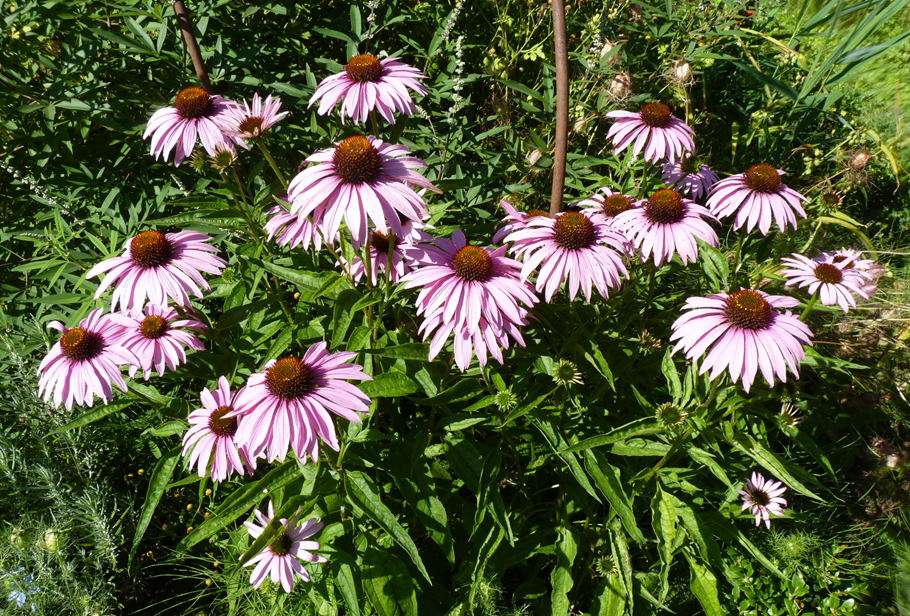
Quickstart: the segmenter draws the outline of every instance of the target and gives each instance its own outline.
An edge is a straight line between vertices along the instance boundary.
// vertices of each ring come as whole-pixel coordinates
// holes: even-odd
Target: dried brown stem
[[[184,4],[183,0],[175,0],[173,4],[178,23],[182,31],[186,46],[194,66],[195,71],[201,85],[208,93],[212,94],[212,87],[201,54],[199,46],[194,34],[192,21],[188,12]]]
[[[565,181],[567,154],[569,102],[568,61],[566,28],[565,9],[565,0],[552,0],[556,73],[556,136],[552,191],[551,195],[550,216],[554,215],[562,210]]]

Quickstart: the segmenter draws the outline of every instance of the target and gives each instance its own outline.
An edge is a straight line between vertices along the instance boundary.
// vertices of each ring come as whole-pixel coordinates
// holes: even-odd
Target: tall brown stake
[[[562,210],[567,158],[567,153],[569,101],[568,62],[565,12],[565,0],[552,0],[556,73],[556,95],[557,99],[556,112],[556,138],[550,211],[550,216],[554,215]]]
[[[193,25],[188,12],[184,4],[183,0],[175,0],[173,5],[177,18],[178,23],[183,33],[187,49],[193,63],[195,71],[202,87],[210,94],[213,94],[212,89],[202,57],[201,52],[193,31]]]

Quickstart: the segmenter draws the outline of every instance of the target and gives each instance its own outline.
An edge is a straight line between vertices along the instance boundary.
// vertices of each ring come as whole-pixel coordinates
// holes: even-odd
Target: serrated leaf
[[[128,402],[118,402],[94,409],[80,416],[74,420],[49,432],[49,435],[59,434],[94,423],[108,416],[123,410],[134,403],[130,401]]]
[[[180,459],[182,446],[176,446],[159,459],[150,477],[147,491],[136,527],[128,559],[129,564],[133,562],[141,541],[152,519],[154,513]]]
[[[183,433],[187,430],[188,426],[186,422],[181,420],[172,420],[160,426],[147,430],[147,433],[157,437],[165,437]]]
[[[359,471],[346,471],[345,476],[348,498],[355,498],[355,503],[374,521],[394,539],[408,554],[417,567],[432,586],[432,581],[425,567],[415,544],[407,532],[399,523],[394,515],[382,501],[379,495],[379,489],[367,475]]]
[[[677,517],[672,497],[666,494],[658,483],[657,488],[651,503],[652,521],[652,527],[656,535],[658,552],[661,562],[660,574],[661,590],[659,600],[663,603],[669,591],[669,572],[672,565],[673,555],[673,546],[676,539],[677,531],[676,527]]]

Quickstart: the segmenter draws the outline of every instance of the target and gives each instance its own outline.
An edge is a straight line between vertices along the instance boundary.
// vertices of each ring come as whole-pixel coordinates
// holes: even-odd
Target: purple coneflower
[[[837,304],[847,313],[851,307],[856,308],[855,294],[865,299],[870,299],[863,287],[871,276],[863,271],[843,266],[837,263],[813,260],[798,254],[793,254],[791,258],[780,259],[788,268],[779,273],[788,280],[785,286],[798,285],[799,288],[807,287],[810,295],[817,293],[822,304],[826,306]],[[850,260],[843,263],[851,264]]]
[[[148,380],[154,366],[159,376],[164,376],[165,367],[174,372],[177,366],[186,362],[185,346],[196,350],[204,350],[204,344],[197,336],[181,328],[186,328],[197,331],[202,331],[205,327],[201,322],[191,319],[181,318],[173,308],[167,306],[159,307],[148,303],[144,309],[144,314],[138,311],[133,315],[125,313],[111,314],[110,319],[124,327],[116,340],[116,344],[132,352],[139,362],[130,365],[129,374],[132,379],[141,366],[144,380]]]
[[[598,213],[608,219],[612,219],[616,216],[635,207],[635,203],[633,198],[620,192],[612,190],[606,187],[600,187],[600,193],[596,193],[586,198],[573,203],[573,206],[584,207],[590,211]]]
[[[733,229],[738,229],[745,224],[747,232],[751,232],[757,225],[763,235],[767,235],[771,227],[772,217],[781,231],[785,232],[789,224],[797,229],[796,212],[803,218],[807,216],[800,202],[809,200],[782,183],[781,178],[786,172],[768,164],[761,163],[752,166],[746,172],[723,179],[715,184],[707,200],[707,206],[717,218],[725,218],[737,213]]]
[[[520,278],[523,282],[540,266],[536,286],[537,293],[544,292],[546,301],[550,301],[563,282],[568,280],[567,289],[570,301],[574,299],[580,288],[589,302],[591,298],[591,290],[593,285],[605,299],[609,299],[609,288],[619,288],[622,276],[629,277],[623,261],[631,250],[629,243],[623,235],[612,228],[605,217],[588,210],[583,212],[569,211],[558,214],[555,218],[540,217],[529,220],[524,228],[513,233],[505,241],[512,244],[511,252],[521,257],[524,262]]]
[[[744,390],[748,393],[759,368],[769,386],[773,386],[775,376],[785,383],[788,369],[799,378],[799,361],[805,358],[804,344],[811,345],[812,334],[808,327],[789,311],[781,312],[776,308],[792,308],[800,303],[794,298],[782,296],[771,296],[761,291],[743,289],[730,294],[715,294],[687,299],[684,310],[690,310],[673,322],[671,340],[678,342],[673,352],[684,349],[687,359],[695,361],[711,348],[701,366],[699,375],[711,369],[710,380],[714,379],[726,369],[735,384],[741,377]]]
[[[372,233],[370,244],[370,277],[372,285],[377,285],[379,272],[388,272],[391,284],[398,284],[402,277],[411,271],[410,258],[408,254],[409,247],[419,242],[427,242],[432,241],[432,237],[421,229],[427,225],[406,221],[401,224],[402,232],[401,237],[390,233],[384,234],[376,230]],[[350,267],[350,272],[355,282],[358,282],[367,274],[361,257],[355,257]]]
[[[751,478],[746,482],[745,490],[737,490],[743,499],[742,511],[750,510],[755,519],[756,526],[760,526],[763,519],[768,530],[770,530],[770,514],[783,515],[783,510],[787,505],[787,501],[780,496],[787,490],[781,482],[766,479],[759,473],[753,472]]]
[[[633,144],[633,154],[637,157],[644,147],[644,159],[654,163],[664,159],[674,163],[687,152],[693,152],[695,148],[693,139],[694,131],[682,121],[675,117],[667,106],[661,103],[648,103],[638,113],[619,110],[607,113],[605,117],[617,119],[608,132],[608,137],[612,138],[617,154]]]
[[[377,110],[389,123],[394,123],[394,112],[412,115],[418,110],[407,90],[409,88],[422,96],[428,93],[419,80],[427,78],[421,71],[393,58],[380,59],[370,54],[360,54],[351,59],[342,72],[326,78],[319,84],[310,100],[308,108],[322,98],[316,113],[323,115],[332,110],[338,101],[342,98],[341,113],[342,124],[348,115],[356,123],[364,123],[370,111]]]
[[[420,328],[426,340],[432,335],[429,353],[430,361],[439,353],[450,334],[454,334],[455,363],[463,373],[470,364],[472,354],[476,353],[481,366],[486,365],[487,351],[502,364],[503,360],[501,349],[509,347],[509,336],[525,346],[517,326],[526,325],[527,308],[538,302],[530,285],[519,280],[520,263],[505,257],[506,246],[492,250],[468,244],[461,230],[453,232],[452,239],[436,239],[434,245],[416,245],[408,251],[415,261],[414,270],[402,279],[405,288],[423,287],[417,298],[418,313],[426,318]]]
[[[853,269],[868,274],[868,279],[863,281],[862,291],[870,298],[878,291],[877,281],[887,273],[886,269],[874,260],[862,258],[862,252],[850,249],[841,249],[834,251],[821,253],[812,260],[823,263],[832,263],[843,269]]]
[[[311,243],[317,251],[321,249],[324,239],[321,232],[306,216],[289,212],[291,207],[286,194],[274,198],[279,202],[267,212],[268,219],[264,226],[269,240],[275,239],[276,243],[294,248],[300,245],[304,250],[308,250]],[[318,220],[324,212],[324,207],[320,206],[310,215]],[[327,243],[334,246],[334,240]],[[335,241],[339,239],[336,234]]]
[[[99,298],[105,290],[119,281],[113,293],[112,309],[116,309],[119,302],[123,310],[141,310],[147,298],[152,303],[159,306],[166,305],[169,297],[182,307],[190,304],[188,292],[202,298],[202,289],[211,289],[200,272],[219,275],[227,263],[212,253],[220,251],[207,243],[213,238],[199,232],[187,231],[166,234],[150,229],[125,242],[123,255],[107,259],[96,265],[85,275],[89,279],[101,273],[108,273],[95,294],[95,299]]]
[[[651,254],[656,267],[670,261],[675,253],[679,255],[684,265],[698,258],[697,237],[714,248],[718,243],[718,237],[709,224],[702,219],[717,220],[706,208],[684,198],[677,192],[671,189],[661,189],[652,194],[649,199],[640,201],[635,208],[619,214],[611,222],[613,227],[623,232],[641,253],[641,261],[646,262]]]
[[[291,212],[305,217],[318,214],[323,209],[322,215],[312,220],[327,237],[335,237],[344,218],[356,246],[365,244],[369,234],[369,225],[375,226],[380,232],[401,235],[400,217],[419,223],[429,214],[422,197],[414,191],[411,185],[441,193],[429,180],[413,170],[426,167],[426,163],[410,155],[410,150],[405,146],[388,144],[372,137],[351,136],[332,148],[319,151],[308,158],[306,162],[314,163],[296,176],[289,185],[289,198],[292,204]]]
[[[318,457],[318,436],[337,452],[339,446],[334,425],[329,411],[356,423],[363,423],[358,413],[368,414],[371,400],[356,387],[343,379],[371,380],[358,364],[346,364],[357,355],[347,352],[329,353],[325,341],[310,346],[303,357],[288,357],[267,362],[261,372],[252,375],[235,400],[234,409],[227,417],[238,417],[241,421],[235,439],[255,457],[262,457],[263,451],[268,450],[268,461],[284,460],[290,446],[300,462],[304,462],[307,454],[315,461]]]
[[[699,199],[708,194],[713,185],[719,181],[719,176],[706,165],[700,164],[697,158],[693,156],[689,156],[677,163],[670,162],[662,164],[662,179],[667,186],[676,186],[679,192],[687,195],[693,199]]]
[[[506,200],[501,199],[500,204],[506,212],[506,215],[497,226],[497,229],[492,239],[493,244],[497,244],[512,232],[524,228],[528,220],[538,216],[548,217],[549,213],[539,209],[533,209],[527,212],[518,211]]]
[[[219,122],[227,111],[237,104],[217,95],[211,95],[201,88],[191,87],[182,90],[177,96],[174,107],[165,107],[155,112],[148,122],[143,138],[147,139],[151,135],[151,153],[156,159],[161,154],[163,161],[167,160],[172,149],[174,149],[174,165],[179,166],[182,161],[191,155],[198,140],[209,155],[214,156],[217,148],[234,151],[233,142],[220,131]]]
[[[241,139],[252,139],[261,135],[288,114],[288,112],[280,112],[281,104],[280,98],[268,95],[263,103],[258,93],[255,93],[252,100],[252,106],[246,101],[229,106],[225,112],[218,117],[217,121],[225,135]],[[247,147],[244,141],[237,142]]]
[[[305,582],[310,582],[310,576],[297,559],[313,563],[327,562],[327,558],[311,553],[321,547],[317,541],[307,539],[323,529],[323,523],[311,518],[298,527],[301,510],[300,507],[292,521],[282,518],[280,521],[284,529],[273,542],[260,553],[242,565],[249,566],[256,564],[249,582],[257,589],[270,573],[272,583],[279,583],[288,594],[294,589],[294,572]],[[270,500],[267,516],[257,509],[255,515],[261,526],[249,521],[244,523],[251,537],[255,539],[259,537],[275,516],[273,504]]]
[[[239,448],[234,438],[238,427],[238,418],[224,416],[234,410],[235,393],[231,393],[229,381],[222,375],[218,381],[218,387],[211,391],[204,388],[201,392],[201,401],[204,408],[193,411],[189,416],[190,428],[183,437],[183,457],[192,450],[189,461],[189,467],[198,466],[198,476],[205,477],[210,460],[212,464],[211,473],[212,480],[216,482],[224,482],[231,473],[245,474],[244,461],[251,474],[256,468],[256,459],[248,455],[245,449]]]
[[[127,386],[121,373],[121,366],[136,363],[136,358],[131,352],[116,345],[115,341],[120,333],[121,326],[110,320],[109,316],[102,316],[102,309],[95,309],[75,328],[69,329],[57,321],[50,322],[47,326],[63,334],[38,367],[39,381],[38,395],[50,404],[52,399],[55,409],[63,403],[68,411],[74,404],[93,406],[94,396],[98,395],[106,405],[112,397],[112,383],[127,392]]]

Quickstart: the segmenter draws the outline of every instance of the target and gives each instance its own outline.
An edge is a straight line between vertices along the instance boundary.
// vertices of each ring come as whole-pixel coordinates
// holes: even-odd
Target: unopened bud
[[[627,97],[631,93],[632,87],[632,77],[627,73],[620,73],[614,77],[610,85],[610,93],[613,99],[622,99]]]
[[[691,79],[692,73],[690,64],[683,59],[679,59],[673,63],[673,74],[674,80],[681,84],[686,83]]]

